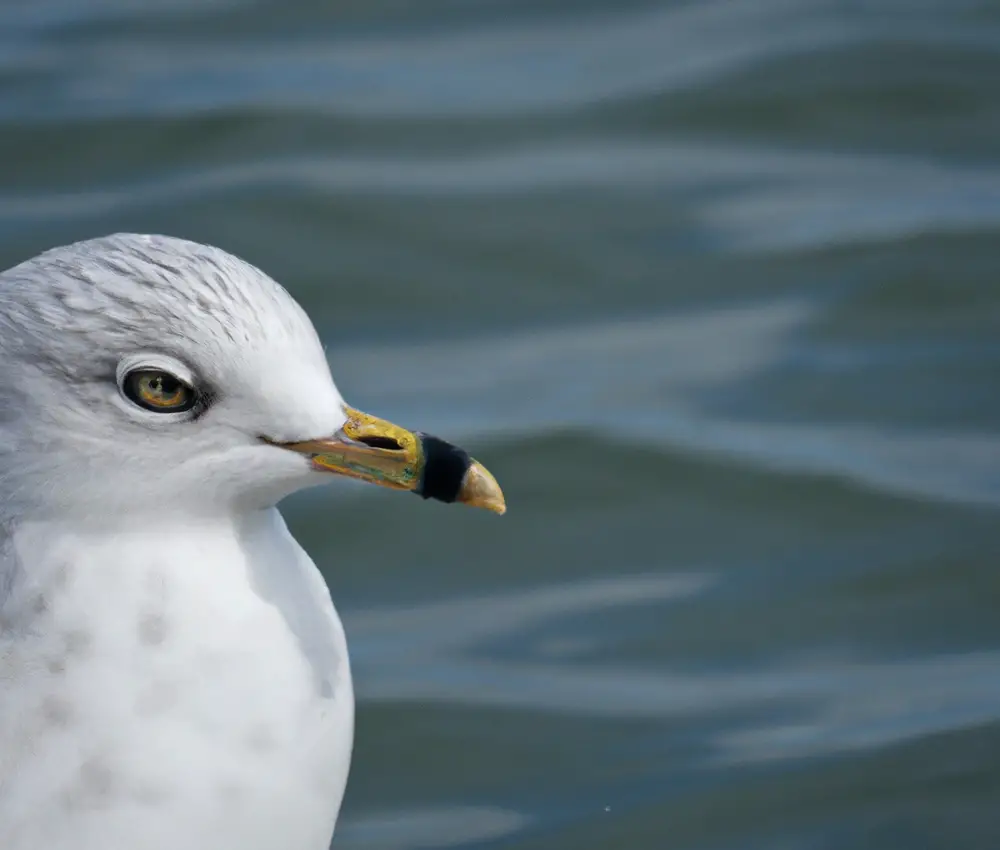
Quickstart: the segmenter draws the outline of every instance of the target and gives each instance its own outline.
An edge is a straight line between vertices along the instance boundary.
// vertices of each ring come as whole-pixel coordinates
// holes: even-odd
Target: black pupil
[[[179,387],[179,382],[169,376],[163,375],[157,375],[151,379],[150,386],[154,393],[162,396],[169,397],[175,395]]]

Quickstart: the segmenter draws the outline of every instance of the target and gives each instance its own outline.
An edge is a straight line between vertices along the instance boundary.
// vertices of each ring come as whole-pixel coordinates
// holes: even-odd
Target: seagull
[[[283,287],[252,265],[218,248],[166,236],[117,234],[53,249],[0,274],[0,849],[15,850],[324,850],[330,845],[347,780],[353,742],[354,696],[345,634],[321,573],[289,532],[276,506],[284,496],[337,475],[504,513],[504,496],[492,475],[464,451],[440,438],[408,430],[346,406],[331,376],[323,347],[307,315]]]

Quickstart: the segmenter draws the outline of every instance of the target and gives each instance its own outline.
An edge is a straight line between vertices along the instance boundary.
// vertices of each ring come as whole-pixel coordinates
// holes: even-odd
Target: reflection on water
[[[442,848],[467,846],[474,843],[504,838],[524,827],[526,818],[518,813],[495,808],[455,806],[407,811],[398,810],[379,812],[347,825],[337,839],[373,850],[399,850],[428,847]]]
[[[523,593],[383,610],[355,612],[347,623],[361,650],[354,655],[363,677],[358,680],[369,700],[383,702],[434,701],[625,718],[728,715],[740,710],[773,709],[781,721],[758,718],[746,728],[728,729],[705,742],[712,761],[741,762],[803,757],[880,746],[911,738],[990,722],[1000,697],[1000,651],[930,656],[917,661],[874,663],[851,657],[846,651],[841,657],[802,657],[790,647],[787,658],[772,658],[764,668],[687,673],[651,666],[627,668],[590,661],[596,640],[587,637],[583,619],[611,608],[627,623],[629,605],[655,605],[663,615],[713,587],[710,575],[670,576],[647,574],[528,590]],[[562,635],[558,642],[525,639],[541,625]],[[514,643],[519,651],[499,651],[493,659],[489,648]]]

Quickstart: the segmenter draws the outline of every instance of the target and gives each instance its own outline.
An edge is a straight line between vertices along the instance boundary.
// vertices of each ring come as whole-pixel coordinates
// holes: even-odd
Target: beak
[[[307,456],[315,469],[336,473],[394,489],[411,491],[423,497],[448,502],[459,502],[503,514],[506,509],[503,493],[493,476],[463,450],[436,437],[406,430],[391,423],[346,407],[347,421],[340,431],[331,437],[290,443],[266,442]]]

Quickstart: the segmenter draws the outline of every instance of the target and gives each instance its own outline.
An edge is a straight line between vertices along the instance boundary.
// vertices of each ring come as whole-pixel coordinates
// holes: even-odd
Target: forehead
[[[288,293],[259,269],[219,249],[168,237],[118,235],[57,248],[0,275],[0,298],[4,320],[40,365],[47,363],[105,374],[122,355],[139,350],[163,351],[188,362],[193,357],[204,362],[188,364],[197,369],[226,358],[252,358],[280,351],[292,356],[323,357],[312,324]]]

